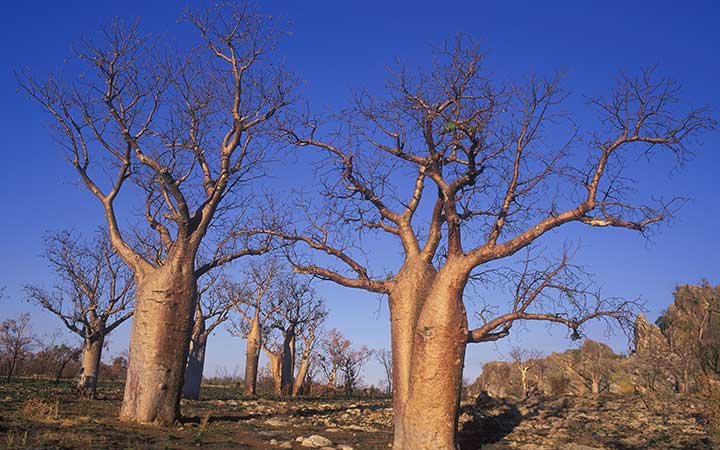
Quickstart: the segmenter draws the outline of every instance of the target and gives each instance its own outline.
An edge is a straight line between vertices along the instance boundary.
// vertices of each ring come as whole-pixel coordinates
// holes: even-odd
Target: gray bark
[[[183,398],[194,400],[198,400],[200,393],[204,367],[205,355],[208,337],[205,326],[205,322],[202,317],[198,317],[194,326],[193,333],[193,337],[191,340],[188,355],[188,359],[185,371],[183,389]]]
[[[93,399],[95,398],[96,391],[103,345],[104,345],[104,336],[92,338],[85,338],[82,355],[82,371],[78,385],[83,397]]]

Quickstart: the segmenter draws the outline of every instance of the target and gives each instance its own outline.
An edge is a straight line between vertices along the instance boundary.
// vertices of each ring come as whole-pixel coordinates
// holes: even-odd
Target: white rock
[[[318,435],[313,435],[302,440],[301,447],[324,447],[331,446],[332,442],[328,439],[322,436]]]

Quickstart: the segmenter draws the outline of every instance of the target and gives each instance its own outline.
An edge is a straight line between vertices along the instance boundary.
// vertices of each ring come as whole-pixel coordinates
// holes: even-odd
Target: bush
[[[550,391],[551,395],[556,396],[564,395],[568,392],[570,384],[570,379],[561,373],[560,375],[555,375],[550,377],[549,381],[550,385]]]

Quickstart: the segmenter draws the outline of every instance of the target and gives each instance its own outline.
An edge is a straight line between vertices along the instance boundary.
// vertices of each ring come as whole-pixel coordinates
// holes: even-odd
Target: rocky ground
[[[391,440],[392,411],[388,399],[331,399],[285,402],[260,399],[242,399],[233,388],[211,388],[204,391],[206,400],[183,402],[184,420],[174,427],[158,428],[119,424],[116,419],[121,393],[121,385],[103,385],[98,401],[79,400],[68,383],[56,385],[44,382],[18,382],[0,386],[0,449],[40,448],[49,449],[175,449],[197,448],[276,449],[370,450],[387,449]],[[531,399],[520,403],[481,396],[475,401],[464,404],[460,420],[460,441],[462,450],[555,450],[649,450],[676,449],[699,450],[720,448],[705,427],[700,405],[677,398],[647,401],[632,396],[566,397],[551,399]]]

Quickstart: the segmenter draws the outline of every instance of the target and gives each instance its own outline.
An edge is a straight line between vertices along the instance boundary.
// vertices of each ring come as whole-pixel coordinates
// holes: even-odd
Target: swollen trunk
[[[104,337],[87,338],[84,343],[82,357],[82,371],[78,385],[83,397],[86,398],[94,399],[96,391],[103,345],[104,343]]]
[[[405,406],[404,424],[403,450],[456,450],[455,436],[460,394],[462,372],[467,336],[467,320],[462,298],[464,286],[463,277],[455,273],[446,265],[437,276],[431,290],[426,298],[417,322],[413,347],[409,395]]]
[[[282,359],[281,355],[276,354],[268,352],[268,356],[270,363],[271,374],[273,378],[274,388],[274,395],[279,397],[282,393]]]
[[[259,363],[261,331],[259,322],[256,318],[253,322],[247,337],[246,362],[245,369],[244,389],[246,395],[255,395],[256,393],[258,367]]]
[[[121,420],[143,423],[171,424],[178,419],[180,399],[197,291],[196,279],[193,270],[193,258],[169,260],[161,267],[136,278],[136,303],[130,342],[130,351],[124,396],[120,414]]]
[[[393,449],[404,449],[404,436],[405,408],[409,394],[411,374],[411,364],[413,353],[413,342],[417,320],[425,298],[436,276],[436,269],[431,265],[419,260],[407,260],[396,278],[397,281],[389,296],[389,305],[391,320],[392,363],[392,376],[394,427]]]
[[[288,331],[284,340],[283,345],[281,373],[281,392],[283,396],[290,396],[292,393],[294,369],[295,336],[293,331]]]
[[[193,338],[190,343],[189,355],[185,372],[185,377],[183,387],[183,398],[194,400],[198,400],[200,391],[204,365],[205,354],[207,342],[207,337],[205,330],[204,320],[200,318],[196,324],[193,334]]]
[[[292,392],[293,397],[297,396],[300,392],[303,384],[305,381],[309,367],[310,352],[310,348],[306,346],[301,357],[300,363],[297,374],[294,381]]]

